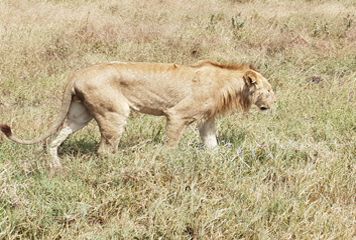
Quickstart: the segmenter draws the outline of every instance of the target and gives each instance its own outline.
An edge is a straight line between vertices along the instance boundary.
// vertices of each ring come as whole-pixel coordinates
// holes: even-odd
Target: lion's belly
[[[120,72],[120,76],[116,81],[116,85],[120,90],[121,93],[128,99],[131,109],[140,112],[153,115],[165,115],[167,110],[175,106],[185,98],[191,95],[191,82],[189,78],[183,74],[174,74],[170,71],[159,73],[152,71],[145,72],[139,71],[129,71],[129,69],[122,69]]]
[[[159,116],[165,115],[164,111],[161,110],[148,107],[143,107],[139,108],[132,108],[133,110],[143,113],[152,115]]]
[[[149,89],[142,90],[144,89],[136,90],[138,89],[131,91],[130,90],[130,94],[124,94],[129,102],[130,108],[136,111],[147,114],[158,116],[165,115],[165,113],[169,108],[173,107],[182,99],[171,96],[165,92],[160,92],[160,93],[153,91]]]

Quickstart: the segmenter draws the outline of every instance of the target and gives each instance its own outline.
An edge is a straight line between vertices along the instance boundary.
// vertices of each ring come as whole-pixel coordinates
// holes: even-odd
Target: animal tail
[[[69,81],[69,82],[66,87],[63,95],[62,104],[60,111],[56,120],[49,129],[49,130],[40,136],[36,138],[28,140],[18,138],[13,132],[10,126],[6,124],[0,124],[0,130],[4,133],[6,137],[15,142],[21,144],[28,144],[26,145],[34,144],[42,142],[49,137],[57,132],[59,127],[63,124],[64,121],[69,110],[73,94],[72,90],[73,88],[73,81]]]

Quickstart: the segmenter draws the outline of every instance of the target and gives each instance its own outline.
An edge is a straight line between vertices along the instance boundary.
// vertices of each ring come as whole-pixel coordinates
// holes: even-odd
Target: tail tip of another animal
[[[0,124],[0,130],[8,137],[10,137],[12,134],[11,127],[5,124]]]

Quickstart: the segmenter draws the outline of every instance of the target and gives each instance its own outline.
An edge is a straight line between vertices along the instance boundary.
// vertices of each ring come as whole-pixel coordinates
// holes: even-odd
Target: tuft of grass
[[[356,29],[355,18],[356,6],[352,0],[294,1],[187,1],[160,0],[144,1],[68,1],[8,0],[0,2],[0,122],[10,123],[21,137],[34,137],[47,128],[55,116],[60,103],[61,90],[70,71],[93,63],[111,61],[144,61],[190,63],[206,58],[224,62],[246,62],[254,64],[271,82],[277,94],[278,104],[270,114],[261,114],[254,108],[249,115],[237,113],[218,120],[220,149],[215,151],[206,151],[202,146],[194,126],[188,129],[178,149],[169,151],[162,147],[164,132],[164,118],[132,114],[117,155],[107,158],[98,157],[95,152],[99,139],[99,132],[94,122],[62,144],[60,153],[65,170],[62,176],[50,176],[48,169],[48,156],[40,146],[18,146],[0,137],[0,239],[351,239],[354,235],[355,216],[356,102]]]

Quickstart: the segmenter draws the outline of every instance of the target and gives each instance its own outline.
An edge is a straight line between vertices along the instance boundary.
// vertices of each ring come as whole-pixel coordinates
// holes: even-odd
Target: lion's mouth
[[[262,106],[261,105],[260,110],[264,111],[269,109],[270,108],[266,106]]]

